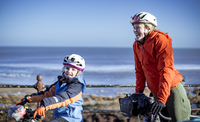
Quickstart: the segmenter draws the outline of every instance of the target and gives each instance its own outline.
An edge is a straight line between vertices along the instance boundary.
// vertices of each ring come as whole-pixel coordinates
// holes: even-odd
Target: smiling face
[[[133,27],[134,31],[133,31],[135,35],[136,38],[134,38],[138,41],[142,41],[144,39],[145,35],[145,31],[147,31],[144,24],[142,23],[138,23],[137,25],[137,23],[133,25]]]
[[[67,77],[73,78],[77,76],[75,75],[78,75],[79,71],[78,69],[72,66],[66,65],[64,67],[65,73],[64,71],[64,76]]]

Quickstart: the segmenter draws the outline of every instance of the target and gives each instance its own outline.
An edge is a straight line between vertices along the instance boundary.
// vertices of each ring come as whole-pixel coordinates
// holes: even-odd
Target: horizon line
[[[59,48],[57,47],[66,48],[64,47],[72,48],[76,47],[77,48],[134,48],[131,46],[132,47],[123,46],[119,47],[121,46],[112,46],[114,47],[108,46],[27,46],[29,45],[25,46],[19,46],[15,45],[17,46],[0,46],[0,48],[5,47],[34,47],[32,48],[37,47],[42,47],[49,48],[47,47],[52,48]],[[195,47],[173,47],[173,49],[200,49],[200,46],[199,48]]]

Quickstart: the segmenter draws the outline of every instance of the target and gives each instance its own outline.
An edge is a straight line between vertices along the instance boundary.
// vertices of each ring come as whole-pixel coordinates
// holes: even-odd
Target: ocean
[[[25,85],[33,85],[37,82],[36,77],[39,74],[43,76],[42,82],[46,85],[50,85],[57,81],[57,75],[61,75],[62,68],[62,64],[63,60],[66,55],[75,54],[79,54],[85,59],[86,63],[86,67],[83,73],[83,76],[88,86],[89,85],[103,85],[101,84],[110,85],[131,85],[135,84],[135,78],[134,61],[133,52],[132,48],[128,48],[88,47],[0,47],[0,84]],[[200,79],[200,49],[173,49],[174,53],[174,61],[176,69],[185,77],[186,84],[198,84]],[[92,94],[108,96],[115,96],[117,92],[130,92],[134,91],[134,88],[87,88],[85,94],[89,95]]]

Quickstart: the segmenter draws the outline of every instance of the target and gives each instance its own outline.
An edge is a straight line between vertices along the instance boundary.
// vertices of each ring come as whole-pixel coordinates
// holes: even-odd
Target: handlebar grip
[[[44,118],[45,117],[38,115],[40,114],[36,114],[36,117],[35,118],[43,120]]]
[[[172,118],[171,117],[167,117],[165,116],[160,112],[157,114],[163,119],[169,121],[171,121]]]

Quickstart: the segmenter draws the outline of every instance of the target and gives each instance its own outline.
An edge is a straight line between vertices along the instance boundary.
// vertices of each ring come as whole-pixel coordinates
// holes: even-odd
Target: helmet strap
[[[147,29],[145,23],[144,24],[144,30],[145,38],[148,34]]]

